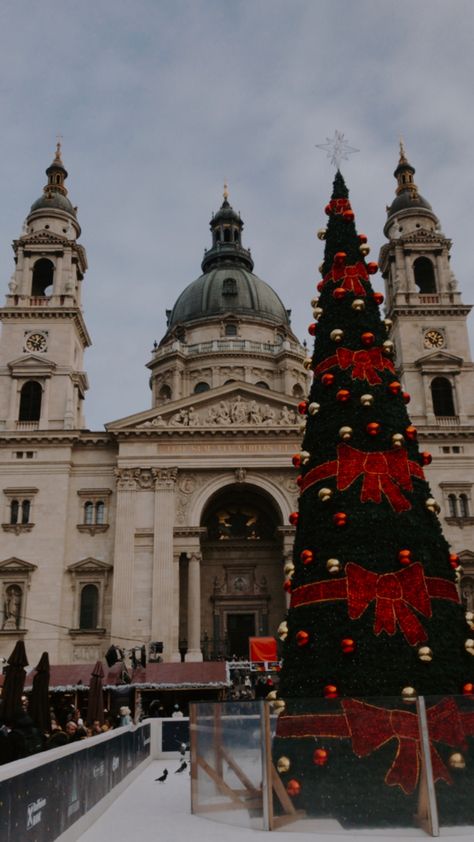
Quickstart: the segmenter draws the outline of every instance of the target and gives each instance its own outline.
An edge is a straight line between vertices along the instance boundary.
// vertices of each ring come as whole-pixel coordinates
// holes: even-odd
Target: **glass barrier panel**
[[[474,826],[474,694],[456,696],[425,696],[427,724],[429,737],[439,823],[441,827],[452,826]]]
[[[257,701],[238,701],[240,702],[195,703],[191,705],[190,715],[191,766],[192,788],[192,812],[226,824],[255,829],[263,829],[262,781],[263,777],[261,741],[262,737],[261,714],[262,704]]]

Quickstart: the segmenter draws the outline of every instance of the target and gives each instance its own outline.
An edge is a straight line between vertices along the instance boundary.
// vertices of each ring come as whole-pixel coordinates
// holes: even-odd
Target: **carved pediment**
[[[67,567],[68,572],[75,575],[86,574],[102,574],[107,573],[113,569],[113,565],[91,557],[83,559],[71,564]]]
[[[458,370],[462,366],[463,362],[462,358],[443,350],[438,350],[418,358],[415,362],[416,365],[421,368],[428,368],[443,369],[446,371]]]
[[[22,236],[20,240],[15,241],[15,245],[21,245],[25,248],[31,247],[35,247],[43,245],[48,246],[54,246],[69,247],[74,244],[67,237],[63,237],[46,229],[42,229],[33,233]]]
[[[11,557],[1,562],[0,563],[0,575],[13,574],[17,575],[20,574],[29,574],[37,569],[37,565],[31,563],[23,560],[17,557]]]
[[[182,429],[205,428],[219,429],[242,427],[254,427],[293,428],[298,424],[300,419],[296,411],[295,398],[283,397],[277,393],[257,387],[242,385],[238,386],[234,383],[177,401],[171,402],[159,408],[135,415],[107,425],[106,429],[112,432],[124,429],[148,430],[170,428]]]
[[[56,368],[56,364],[52,361],[46,358],[33,354],[29,354],[16,359],[8,363],[8,367],[13,377],[23,377],[32,374],[36,376],[50,376]]]
[[[405,244],[435,244],[439,246],[450,246],[452,242],[441,234],[427,229],[421,228],[416,231],[405,235],[399,238],[398,242]]]

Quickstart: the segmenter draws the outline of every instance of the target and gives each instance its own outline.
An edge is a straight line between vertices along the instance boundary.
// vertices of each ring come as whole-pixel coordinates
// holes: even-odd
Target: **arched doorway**
[[[282,541],[278,528],[281,524],[281,517],[273,500],[258,488],[243,482],[223,489],[210,498],[202,514],[201,525],[207,531],[201,542],[202,564],[201,572],[202,616],[202,642],[204,658],[247,659],[249,650],[248,639],[253,636],[273,635],[285,612],[285,601],[282,586]]]

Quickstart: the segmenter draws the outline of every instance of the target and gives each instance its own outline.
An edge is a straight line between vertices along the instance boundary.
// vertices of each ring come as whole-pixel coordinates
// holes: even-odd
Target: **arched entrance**
[[[248,659],[248,637],[273,634],[285,612],[285,602],[282,587],[282,541],[278,528],[281,524],[280,515],[275,504],[269,496],[256,487],[242,482],[222,489],[210,498],[203,511],[200,525],[207,530],[201,540],[202,565],[201,569],[202,619],[202,642],[204,658]]]

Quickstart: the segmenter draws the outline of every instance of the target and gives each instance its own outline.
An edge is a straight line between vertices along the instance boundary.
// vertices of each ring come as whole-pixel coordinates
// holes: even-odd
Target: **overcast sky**
[[[90,268],[84,282],[84,315],[94,343],[84,359],[91,386],[86,398],[86,420],[90,429],[101,429],[104,423],[151,407],[147,368],[151,345],[165,333],[165,309],[171,308],[179,292],[199,275],[203,249],[210,244],[209,218],[221,203],[223,181],[228,180],[231,202],[245,220],[244,244],[252,249],[256,274],[272,285],[293,313],[293,330],[304,339],[324,245],[313,235],[325,222],[324,208],[330,193],[334,171],[324,153],[314,148],[339,129],[359,152],[343,165],[359,230],[368,234],[374,259],[384,241],[385,206],[393,200],[400,134],[416,172],[415,181],[439,217],[445,234],[453,239],[452,264],[466,302],[474,301],[472,262],[474,145],[473,141],[474,3],[468,0],[204,0],[5,0],[0,4],[0,290],[2,300],[14,265],[10,242],[19,235],[31,203],[41,194],[58,132],[63,136],[63,158],[69,173],[69,195],[78,212]]]

